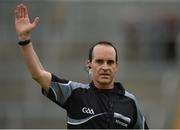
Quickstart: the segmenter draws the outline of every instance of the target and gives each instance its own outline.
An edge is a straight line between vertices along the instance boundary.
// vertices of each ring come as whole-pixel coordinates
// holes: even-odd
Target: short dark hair
[[[115,51],[116,55],[116,64],[118,61],[118,56],[116,47],[111,43],[107,41],[101,41],[97,43],[92,46],[89,51],[89,62],[92,62],[93,55],[93,51],[94,47],[96,47],[98,45],[105,45],[113,47]]]

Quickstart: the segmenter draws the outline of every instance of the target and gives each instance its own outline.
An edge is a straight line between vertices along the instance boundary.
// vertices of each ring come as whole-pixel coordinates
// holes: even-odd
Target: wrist
[[[31,44],[31,40],[29,39],[27,40],[20,41],[17,43],[21,46],[25,46],[29,44],[30,42]]]
[[[18,37],[19,41],[24,41],[32,39],[31,38],[31,36],[27,34],[25,35],[26,34],[22,35],[19,35]]]

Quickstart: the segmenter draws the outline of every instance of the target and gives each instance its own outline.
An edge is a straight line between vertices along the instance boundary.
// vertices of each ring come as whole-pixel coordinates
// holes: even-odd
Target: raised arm
[[[37,26],[39,19],[39,17],[36,17],[32,23],[31,23],[29,19],[27,7],[25,5],[21,4],[19,5],[18,5],[15,11],[15,25],[16,31],[18,35],[19,41],[23,42],[26,41],[30,40],[30,42],[26,45],[22,45],[20,46],[22,54],[29,71],[30,71],[32,78],[38,82],[46,91],[48,91],[51,80],[51,73],[45,70],[41,64],[39,59],[36,53],[33,48],[33,46],[31,40],[31,36],[30,34],[33,29]]]

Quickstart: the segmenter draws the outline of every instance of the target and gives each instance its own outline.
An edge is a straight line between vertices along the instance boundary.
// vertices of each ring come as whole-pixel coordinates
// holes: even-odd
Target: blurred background
[[[40,22],[38,26],[32,33],[32,40],[36,51],[44,67],[51,72],[63,78],[79,82],[88,83],[88,75],[85,70],[85,62],[87,59],[90,46],[99,41],[105,40],[114,43],[118,50],[120,67],[116,79],[122,83],[127,90],[136,96],[150,128],[164,129],[180,128],[180,72],[180,32],[179,28],[180,22],[180,1],[176,0],[80,0],[33,0],[0,0],[0,84],[0,129],[11,128],[19,129],[22,128],[66,128],[66,115],[65,110],[58,106],[42,95],[40,87],[32,78],[25,65],[17,43],[18,41],[14,26],[14,10],[18,4],[23,3],[27,5],[29,10],[29,15],[32,21],[36,16],[40,16]]]

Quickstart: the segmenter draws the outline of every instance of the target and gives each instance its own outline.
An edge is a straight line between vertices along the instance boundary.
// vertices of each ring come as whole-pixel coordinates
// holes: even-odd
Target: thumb
[[[33,22],[32,24],[32,28],[35,28],[39,22],[39,17],[36,17]]]

